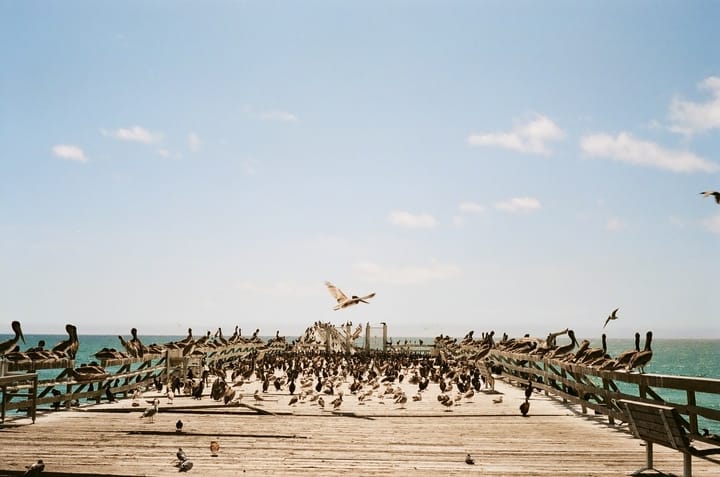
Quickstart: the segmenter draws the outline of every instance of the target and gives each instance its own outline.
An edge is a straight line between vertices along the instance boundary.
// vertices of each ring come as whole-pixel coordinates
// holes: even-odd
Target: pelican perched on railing
[[[646,339],[643,351],[640,351],[634,354],[630,359],[626,367],[627,370],[638,369],[641,373],[644,372],[644,367],[649,363],[652,358],[653,352],[651,348],[651,343],[653,334],[651,330],[646,333]]]
[[[65,354],[70,358],[74,360],[79,346],[79,342],[77,333],[77,329],[74,325],[70,324],[66,324],[65,329],[69,336],[69,338],[60,342],[53,347],[52,350],[54,353]]]
[[[25,344],[25,339],[21,329],[21,325],[19,321],[12,321],[11,327],[15,334],[14,338],[9,339],[0,343],[0,356],[4,356],[12,351],[20,340]]]

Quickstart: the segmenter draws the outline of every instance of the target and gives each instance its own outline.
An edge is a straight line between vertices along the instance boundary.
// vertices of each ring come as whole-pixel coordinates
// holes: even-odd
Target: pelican
[[[130,344],[136,349],[136,353],[138,357],[142,357],[147,350],[145,346],[142,344],[137,335],[137,329],[133,327],[131,330],[131,337]]]
[[[333,310],[339,310],[350,306],[359,304],[360,302],[365,303],[370,303],[367,300],[375,296],[374,292],[362,297],[357,296],[353,294],[349,299],[341,290],[331,283],[326,281],[325,284],[329,291],[332,296],[336,299],[337,303]]]
[[[64,353],[70,358],[74,359],[79,346],[79,342],[77,334],[77,329],[74,325],[70,324],[66,324],[65,329],[69,336],[69,338],[60,342],[53,347],[52,351],[56,353]]]
[[[4,356],[13,350],[20,339],[24,343],[26,343],[23,333],[22,334],[21,326],[19,321],[13,321],[11,324],[12,329],[15,333],[15,337],[0,343],[0,356]]]
[[[578,345],[578,343],[575,337],[573,330],[568,330],[567,333],[568,337],[571,339],[571,343],[567,345],[558,347],[550,354],[550,358],[560,358],[569,353]]]
[[[604,329],[610,321],[618,318],[617,313],[619,309],[620,308],[615,308],[607,318],[603,327]]]
[[[714,197],[715,200],[717,204],[720,204],[720,192],[714,191],[702,191],[704,192],[700,192],[700,194],[706,197]]]
[[[636,331],[635,336],[635,348],[630,350],[625,351],[621,353],[616,357],[616,361],[618,365],[627,365],[634,354],[638,353],[640,350],[640,333]]]
[[[653,353],[651,347],[652,335],[652,331],[648,331],[646,335],[646,339],[645,343],[644,350],[636,353],[632,356],[626,367],[628,371],[636,368],[640,370],[640,372],[644,372],[644,367],[649,363],[652,358]]]

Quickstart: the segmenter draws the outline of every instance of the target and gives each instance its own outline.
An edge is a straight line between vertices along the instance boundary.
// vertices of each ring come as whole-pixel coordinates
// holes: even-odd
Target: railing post
[[[694,411],[688,411],[689,422],[690,426],[690,432],[698,435],[698,424],[697,413]],[[688,406],[696,406],[696,401],[695,392],[692,390],[687,390],[687,400]]]

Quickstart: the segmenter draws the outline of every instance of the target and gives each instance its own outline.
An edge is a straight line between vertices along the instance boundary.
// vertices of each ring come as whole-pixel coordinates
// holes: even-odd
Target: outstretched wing
[[[348,300],[348,297],[338,288],[331,283],[326,281],[325,283],[327,288],[331,295],[335,298],[338,303],[341,303]]]

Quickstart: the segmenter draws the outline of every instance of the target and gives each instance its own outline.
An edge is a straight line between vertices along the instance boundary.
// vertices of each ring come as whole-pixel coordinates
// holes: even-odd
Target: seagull
[[[332,296],[336,299],[337,303],[333,310],[339,310],[350,306],[359,304],[360,302],[365,303],[370,303],[367,300],[375,296],[374,292],[367,295],[361,297],[354,295],[348,298],[341,290],[331,283],[326,281],[325,284],[329,291]]]
[[[503,402],[503,397],[502,395],[496,398],[493,398],[492,400],[494,404],[499,404]]]
[[[22,475],[29,476],[38,476],[44,471],[45,465],[42,459],[39,459],[36,463],[26,466],[27,471]]]
[[[615,308],[607,318],[603,327],[604,329],[610,321],[618,318],[617,313],[619,309],[620,308]]]
[[[148,417],[150,418],[150,422],[154,422],[154,416],[157,414],[158,410],[159,403],[159,399],[156,398],[153,402],[152,406],[145,409],[142,416],[139,417],[141,418]]]
[[[702,191],[704,192],[700,192],[700,194],[706,197],[714,197],[717,204],[720,204],[720,192],[716,191]]]
[[[474,465],[475,463],[475,462],[471,455],[468,453],[465,458],[465,463],[469,465]]]
[[[176,423],[175,425],[176,431],[177,433],[181,433],[183,428],[183,424],[182,420],[179,419]]]

